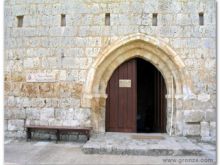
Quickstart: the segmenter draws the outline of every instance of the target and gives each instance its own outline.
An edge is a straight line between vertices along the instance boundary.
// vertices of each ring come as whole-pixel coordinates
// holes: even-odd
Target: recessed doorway
[[[154,65],[140,58],[135,58],[121,64],[114,72],[109,80],[106,92],[108,96],[106,100],[106,132],[127,132],[150,133],[162,133],[166,132],[166,101],[165,96],[166,92],[166,88],[164,80],[161,74]]]

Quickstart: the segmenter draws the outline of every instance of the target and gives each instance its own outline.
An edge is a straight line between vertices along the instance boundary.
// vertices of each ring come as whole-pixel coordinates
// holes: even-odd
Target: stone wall
[[[176,135],[193,136],[201,136],[202,140],[210,141],[215,141],[216,119],[216,8],[214,0],[123,0],[81,0],[77,1],[69,0],[6,0],[4,13],[5,17],[5,44],[4,61],[5,81],[4,86],[5,104],[4,108],[5,120],[5,135],[8,137],[24,137],[24,123],[48,125],[92,126],[96,122],[89,107],[86,108],[81,105],[81,97],[84,91],[88,71],[101,52],[108,46],[110,46],[120,38],[137,33],[139,33],[157,38],[163,41],[173,49],[185,65],[192,84],[188,93],[193,93],[193,97],[189,98],[179,97],[176,96],[175,105],[174,130]],[[30,73],[46,73],[54,75],[54,80],[51,82],[28,82],[27,78]],[[23,27],[17,27],[17,16],[24,15],[23,23]],[[158,18],[157,26],[152,26],[152,14],[157,12]],[[199,13],[204,12],[204,26],[199,25]],[[110,26],[105,26],[105,13],[110,13]],[[61,26],[61,14],[66,14],[66,26]]]

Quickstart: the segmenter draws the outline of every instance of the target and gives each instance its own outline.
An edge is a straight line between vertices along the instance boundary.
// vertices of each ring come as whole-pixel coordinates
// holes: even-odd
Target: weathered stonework
[[[24,120],[9,120],[8,123],[8,130],[11,131],[23,131],[24,129]]]
[[[5,137],[25,137],[24,124],[78,126],[92,126],[95,132],[105,132],[105,105],[107,96],[105,90],[112,73],[119,65],[130,58],[139,57],[150,62],[157,67],[164,77],[167,89],[167,133],[170,133],[171,123],[173,130],[172,135],[185,136],[200,136],[203,141],[215,141],[216,135],[216,21],[216,5],[214,0],[196,0],[192,1],[186,0],[119,0],[115,1],[109,0],[104,1],[98,0],[73,1],[51,0],[15,0],[5,0],[5,25],[4,77],[5,103],[4,107],[5,123]],[[28,81],[28,76],[38,74],[44,76],[46,72],[50,75],[54,75],[50,82],[35,81]],[[23,27],[17,27],[17,19],[18,15],[24,15]],[[105,13],[111,13],[110,26],[105,26]],[[198,13],[204,12],[204,25],[200,27]],[[152,13],[158,14],[157,26],[152,26]],[[66,26],[60,26],[61,14],[66,14]],[[35,136],[44,136],[48,138],[55,138],[40,133]],[[174,113],[173,121],[171,122],[171,111],[173,107]],[[172,95],[172,79],[174,84],[174,95]],[[174,103],[172,108],[172,97]]]
[[[184,122],[201,122],[204,118],[204,112],[200,110],[185,110],[184,113]]]
[[[201,131],[201,128],[199,124],[185,124],[184,128],[183,135],[188,136],[199,136]]]
[[[210,126],[208,122],[201,122],[201,134],[202,140],[207,141],[209,141],[211,136],[210,135]]]

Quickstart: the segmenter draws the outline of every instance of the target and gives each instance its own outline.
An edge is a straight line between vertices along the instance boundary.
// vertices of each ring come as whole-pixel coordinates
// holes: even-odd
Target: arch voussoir
[[[135,35],[128,36],[117,41],[99,53],[96,60],[92,65],[88,73],[81,100],[81,106],[90,108],[95,109],[94,112],[101,111],[105,111],[105,100],[107,96],[106,91],[107,85],[110,78],[113,73],[121,64],[130,59],[137,57],[141,58],[153,64],[161,73],[164,78],[167,89],[167,98],[171,98],[172,87],[175,86],[174,93],[179,96],[183,95],[183,86],[189,86],[189,79],[185,72],[185,66],[181,58],[177,55],[173,49],[169,47],[166,43],[158,39],[142,34],[137,34]],[[97,130],[102,130],[101,132],[105,130],[103,127],[104,124],[102,119],[98,125],[96,121]],[[167,112],[169,113],[170,109],[168,106]],[[169,101],[167,105],[171,105]],[[104,112],[102,112],[102,117]],[[95,100],[95,103],[92,101]],[[170,121],[167,122],[170,123]]]

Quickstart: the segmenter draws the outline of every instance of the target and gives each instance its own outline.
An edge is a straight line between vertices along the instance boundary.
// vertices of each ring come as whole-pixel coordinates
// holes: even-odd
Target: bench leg
[[[29,140],[31,140],[31,129],[29,128],[27,128],[26,133],[26,138],[27,142]]]
[[[77,135],[77,140],[79,140],[79,134],[81,133],[77,132],[77,133],[76,137]]]
[[[87,140],[91,139],[90,138],[90,132],[88,131],[86,131]]]
[[[56,142],[60,141],[60,131],[58,129],[56,132],[57,139]]]

